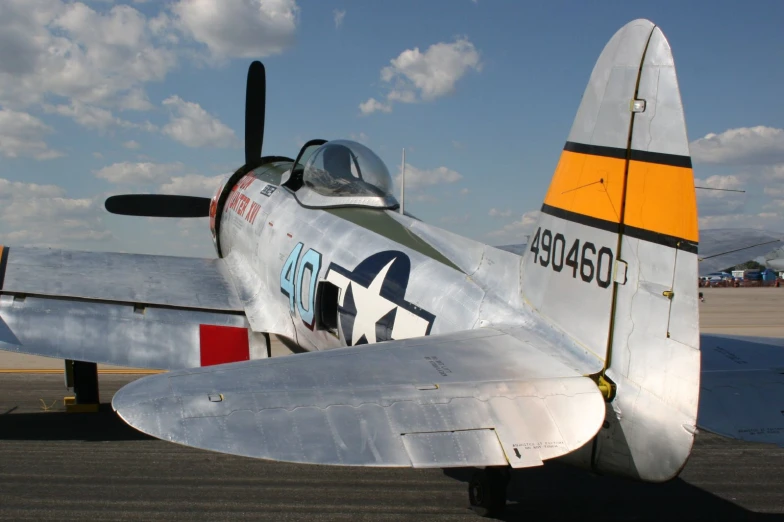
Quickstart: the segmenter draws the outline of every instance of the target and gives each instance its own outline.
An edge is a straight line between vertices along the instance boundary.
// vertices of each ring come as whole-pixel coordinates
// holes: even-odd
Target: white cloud
[[[25,114],[22,110],[31,107],[72,119],[84,127],[105,132],[120,128],[164,133],[189,147],[209,146],[224,147],[239,144],[233,131],[199,106],[174,96],[163,102],[171,109],[172,117],[163,130],[148,122],[117,117],[118,111],[147,111],[154,108],[145,89],[149,82],[162,81],[184,55],[204,63],[202,44],[206,45],[212,58],[242,56],[257,57],[277,53],[293,42],[299,10],[295,0],[181,0],[148,5],[143,13],[127,3],[113,5],[112,0],[96,4],[68,0],[8,0],[0,3],[0,107],[5,116]],[[0,154],[10,157],[29,156],[44,159],[62,155],[47,148],[42,136],[51,129],[38,119],[28,115],[25,132],[0,130]]]
[[[169,182],[173,174],[182,170],[184,166],[180,163],[160,163],[142,162],[138,163],[120,162],[105,167],[93,172],[95,176],[113,183],[120,184],[137,184],[160,183]]]
[[[43,107],[47,113],[52,113],[73,118],[77,123],[88,128],[105,129],[110,126],[118,124],[118,119],[115,118],[110,111],[102,108],[90,106],[78,101],[74,101],[71,105],[59,105],[55,106],[46,104]]]
[[[760,212],[756,213],[741,213],[706,216],[699,217],[699,229],[724,228],[749,228],[760,229],[781,230],[784,226],[784,221],[781,213],[773,212]]]
[[[206,111],[197,103],[184,101],[178,96],[171,96],[163,101],[163,105],[171,108],[171,115],[169,123],[163,127],[162,132],[178,142],[190,147],[230,147],[239,144],[234,131]]]
[[[494,217],[509,217],[512,215],[512,211],[510,209],[500,210],[493,208],[492,207],[488,213],[489,216]]]
[[[363,144],[367,144],[369,141],[369,137],[363,132],[361,132],[357,134],[353,133],[349,135],[350,139],[359,142]]]
[[[161,185],[159,192],[164,194],[185,195],[208,197],[212,197],[220,183],[226,178],[226,174],[214,176],[208,176],[191,174],[191,175],[172,177],[168,182]]]
[[[392,109],[391,104],[385,104],[371,97],[367,101],[360,103],[359,107],[362,114],[364,115],[371,114],[376,111],[387,113],[391,112]]]
[[[335,9],[333,12],[334,21],[336,29],[341,27],[344,20],[346,14],[346,10],[341,10]]]
[[[144,15],[129,5],[117,5],[105,12],[98,12],[82,3],[74,3],[57,0],[32,0],[28,1],[0,2],[0,103],[14,108],[41,102],[47,93],[94,105],[120,105],[126,108],[144,108],[146,97],[141,87],[144,83],[163,79],[168,71],[176,64],[175,52],[151,32],[150,22]]]
[[[258,58],[280,53],[293,43],[299,9],[295,0],[179,0],[172,7],[178,27],[195,40],[206,45],[214,57],[221,58],[237,57]]]
[[[207,46],[213,58],[246,57],[261,57],[280,52],[293,42],[299,10],[294,0],[177,0],[168,5],[159,2],[157,14],[148,15],[127,4],[91,6],[69,0],[8,0],[0,3],[0,106],[17,110],[49,101],[48,111],[73,118],[82,125],[102,130],[116,126],[156,131],[150,124],[137,124],[115,117],[111,111],[120,110],[146,111],[153,109],[145,89],[146,83],[163,80],[183,55],[202,62],[201,43]]]
[[[64,188],[54,185],[41,185],[0,179],[0,235],[4,241],[22,245],[51,246],[63,246],[64,242],[75,241],[104,241],[110,239],[112,235],[105,227],[102,221],[102,200],[95,198],[66,198]]]
[[[730,129],[718,134],[711,133],[690,143],[691,154],[696,163],[763,165],[772,164],[784,161],[784,130],[765,126]]]
[[[462,195],[464,196],[470,193],[470,190],[467,188],[462,188],[460,191],[460,195]]]
[[[45,134],[50,133],[52,129],[37,118],[27,113],[4,109],[0,109],[0,154],[10,158],[23,157],[31,157],[41,160],[50,159],[62,156],[62,153],[50,149],[42,138]]]
[[[763,191],[765,195],[768,195],[774,197],[784,197],[784,188],[780,187],[765,187]]]
[[[523,214],[520,219],[507,224],[501,228],[490,232],[486,235],[495,239],[500,244],[514,244],[527,242],[527,236],[531,234],[535,225],[538,221],[539,215],[539,211],[530,211]]]
[[[5,202],[9,199],[19,198],[24,199],[47,198],[53,198],[65,196],[65,190],[61,187],[54,185],[43,185],[32,183],[26,183],[15,181],[10,181],[6,179],[0,178],[0,199]]]
[[[765,179],[773,181],[784,181],[784,164],[779,164],[766,167],[763,169],[762,174]]]
[[[134,88],[120,97],[118,103],[118,107],[122,110],[146,111],[151,110],[154,106],[149,100],[146,93],[140,88]]]
[[[107,130],[114,127],[142,129],[150,132],[158,129],[154,125],[148,122],[141,124],[134,123],[114,116],[112,112],[104,108],[99,107],[86,104],[77,100],[73,100],[70,105],[61,104],[56,106],[45,104],[41,107],[48,113],[53,113],[71,118],[79,124],[85,127],[100,130]]]
[[[405,50],[397,57],[390,61],[391,65],[384,67],[381,71],[381,80],[390,86],[386,104],[371,98],[359,106],[364,115],[377,111],[391,112],[391,102],[411,103],[422,101],[430,101],[453,92],[458,81],[470,70],[480,71],[482,67],[479,53],[473,44],[466,38],[460,38],[450,44],[442,42],[432,45],[423,53],[417,48]]]
[[[429,186],[449,184],[459,181],[463,176],[458,172],[443,166],[431,169],[419,169],[406,162],[406,189],[414,189]],[[400,186],[401,180],[400,166],[399,171],[395,178],[395,182]]]
[[[481,71],[480,55],[472,43],[465,38],[461,38],[452,43],[439,43],[430,46],[425,53],[421,53],[418,48],[410,49],[403,52],[381,71],[382,80],[389,83],[395,80],[402,82],[392,92],[398,92],[402,89],[416,88],[423,100],[429,100],[453,92],[457,81],[471,69]],[[400,94],[404,99],[406,95]]]
[[[130,140],[123,143],[122,146],[127,149],[132,150],[136,150],[140,148],[140,147],[139,143],[133,140]]]

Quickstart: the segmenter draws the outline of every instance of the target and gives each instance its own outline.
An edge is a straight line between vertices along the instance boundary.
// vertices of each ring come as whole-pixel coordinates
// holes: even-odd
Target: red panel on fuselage
[[[247,328],[210,325],[201,324],[200,329],[200,344],[201,366],[207,366],[226,363],[249,360],[249,341]]]

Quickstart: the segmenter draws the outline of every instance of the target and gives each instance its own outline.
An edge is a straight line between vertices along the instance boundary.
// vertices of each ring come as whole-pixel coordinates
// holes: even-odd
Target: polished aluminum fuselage
[[[382,252],[399,252],[410,258],[410,272],[407,283],[392,288],[398,298],[434,316],[427,334],[447,333],[497,324],[512,325],[534,324],[534,316],[524,303],[519,290],[521,260],[520,256],[461,237],[392,210],[361,208],[316,209],[303,207],[289,189],[279,186],[267,197],[271,183],[257,178],[251,173],[241,182],[239,192],[248,199],[243,215],[228,204],[224,208],[219,229],[221,250],[232,271],[242,282],[239,293],[246,304],[257,303],[258,314],[250,313],[248,317],[255,331],[265,331],[290,338],[305,350],[324,350],[348,345],[345,332],[333,333],[315,328],[304,321],[297,306],[289,307],[290,299],[281,289],[281,274],[291,253],[301,243],[300,259],[310,249],[321,257],[314,281],[327,280],[330,267],[335,265],[350,272],[372,255]],[[310,284],[310,273],[305,274],[300,292],[304,310],[308,307],[308,297],[316,291]],[[245,217],[254,203],[260,207],[252,222]],[[365,306],[374,307],[378,300],[364,299]]]

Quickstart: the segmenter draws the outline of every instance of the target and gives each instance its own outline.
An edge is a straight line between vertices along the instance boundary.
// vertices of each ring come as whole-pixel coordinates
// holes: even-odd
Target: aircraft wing
[[[71,251],[44,248],[0,247],[0,349],[22,353],[119,365],[165,369],[182,368],[247,359],[257,350],[266,354],[266,341],[251,332],[230,275],[222,260],[163,256]]]
[[[784,447],[784,339],[713,335],[701,335],[702,366],[700,403],[697,426],[707,431],[745,441],[773,443]]]
[[[782,246],[781,234],[768,231],[744,228],[745,229],[710,229],[700,230],[699,259],[699,275],[703,276],[715,272],[764,256]]]
[[[151,436],[199,448],[238,455],[291,462],[340,465],[438,467],[505,465],[507,461],[514,467],[529,467],[578,449],[594,437],[605,418],[605,402],[595,383],[553,355],[554,346],[523,330],[514,333],[488,328],[463,332],[166,373],[136,380],[114,395],[112,406],[126,422]]]

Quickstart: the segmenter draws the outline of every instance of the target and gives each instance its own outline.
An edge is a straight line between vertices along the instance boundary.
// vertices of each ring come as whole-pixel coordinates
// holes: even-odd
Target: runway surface
[[[700,303],[700,328],[702,333],[710,333],[784,338],[784,287],[777,288],[773,287],[757,288],[701,288],[706,301]]]
[[[109,408],[98,414],[64,414],[62,374],[0,374],[0,520],[416,520],[477,520],[467,506],[466,489],[470,471],[391,469],[364,469],[297,465],[253,460],[192,449],[146,437],[123,423]],[[602,477],[554,463],[513,473],[506,520],[784,520],[784,449],[729,440],[707,433],[699,433],[690,462],[677,480],[661,485],[637,483],[611,477]],[[706,289],[701,318],[703,331],[784,337],[784,289]],[[139,375],[101,374],[101,400],[107,404],[116,390]],[[52,367],[61,368],[61,361],[47,360]],[[0,368],[9,362],[0,354]]]

